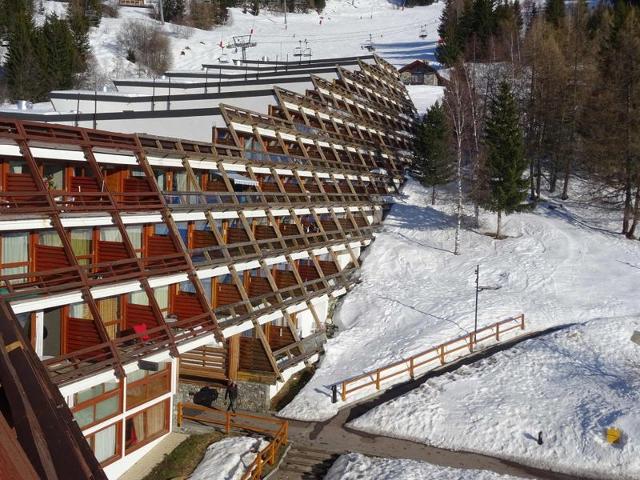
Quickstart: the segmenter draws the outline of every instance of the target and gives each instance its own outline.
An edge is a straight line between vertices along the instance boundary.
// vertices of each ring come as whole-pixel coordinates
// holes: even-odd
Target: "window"
[[[116,296],[100,300],[96,302],[105,329],[110,339],[114,339],[118,333],[121,315],[120,314],[120,297]]]
[[[90,435],[86,437],[88,442],[101,465],[105,466],[120,457],[120,424],[119,422]]]
[[[29,237],[28,233],[5,233],[0,239],[0,275],[8,275],[26,273],[28,269],[28,253]]]
[[[61,165],[50,164],[46,164],[43,168],[45,183],[48,183],[51,190],[64,190],[65,186],[65,167]]]
[[[74,417],[81,428],[85,428],[92,425],[109,418],[115,415],[121,411],[121,405],[120,384],[116,381],[110,381],[90,388],[74,395],[74,406],[72,410]]]
[[[170,376],[171,370],[168,364],[160,364],[159,372],[154,372],[143,370],[138,370],[127,375],[127,380],[126,408],[129,409],[142,404],[159,396],[170,391]]]
[[[87,265],[91,263],[92,259],[92,245],[93,229],[75,229],[70,231],[72,249],[80,265]]]
[[[132,244],[137,256],[140,257],[142,256],[142,238],[143,226],[127,226],[126,229],[129,239]]]
[[[168,432],[168,419],[169,401],[167,400],[150,407],[133,416],[126,419],[125,442],[126,453],[129,453],[134,450],[160,436],[164,433]]]

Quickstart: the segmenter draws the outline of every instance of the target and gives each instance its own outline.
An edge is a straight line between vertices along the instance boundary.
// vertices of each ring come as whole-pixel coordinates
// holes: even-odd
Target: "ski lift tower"
[[[246,62],[246,50],[253,47],[257,46],[257,42],[252,41],[252,33],[248,35],[232,36],[233,39],[231,43],[227,44],[227,48],[234,48],[234,53],[237,53],[237,49],[241,49],[242,53],[242,60]]]

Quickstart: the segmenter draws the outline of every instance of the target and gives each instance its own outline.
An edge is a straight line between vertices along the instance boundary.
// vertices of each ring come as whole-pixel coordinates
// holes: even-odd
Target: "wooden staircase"
[[[338,454],[321,450],[309,448],[300,445],[292,444],[292,445],[274,476],[274,480],[322,480],[328,471],[339,456]]]

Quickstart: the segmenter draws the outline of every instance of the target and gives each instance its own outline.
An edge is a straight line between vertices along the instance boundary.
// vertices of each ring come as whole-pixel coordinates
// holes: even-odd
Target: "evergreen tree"
[[[489,194],[483,206],[489,210],[497,213],[497,223],[496,238],[500,238],[502,213],[508,214],[521,210],[527,195],[528,180],[522,177],[527,165],[524,153],[522,132],[519,122],[519,115],[515,99],[507,82],[501,82],[497,95],[491,100],[485,132],[485,143],[487,148],[486,173]]]
[[[436,186],[448,183],[452,179],[453,157],[450,148],[451,136],[444,109],[440,103],[435,103],[427,112],[423,120],[418,126],[414,149],[414,153],[421,181],[425,186],[432,187],[432,205],[436,203]]]
[[[463,51],[458,18],[458,14],[453,0],[447,0],[447,4],[443,10],[440,20],[438,31],[440,38],[435,54],[438,61],[444,65],[450,66],[454,64],[458,58],[462,55]]]
[[[25,12],[14,16],[9,37],[9,45],[5,63],[7,86],[11,100],[40,100],[37,85],[41,79],[34,43],[35,30],[30,17]]]
[[[44,71],[46,72],[47,90],[56,89],[69,89],[73,88],[78,61],[73,34],[67,22],[54,15],[47,18],[38,35],[39,40],[38,50],[44,54],[44,58],[41,59],[40,64]]]
[[[251,7],[250,13],[255,16],[259,15],[260,7],[260,3],[258,0],[254,0],[254,1]]]
[[[565,16],[565,7],[564,0],[547,0],[545,7],[545,19],[550,23],[557,27],[559,26]]]

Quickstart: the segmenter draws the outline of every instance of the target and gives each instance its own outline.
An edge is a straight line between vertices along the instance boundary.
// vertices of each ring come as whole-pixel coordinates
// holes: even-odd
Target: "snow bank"
[[[478,452],[534,466],[590,478],[640,479],[640,347],[629,341],[633,330],[640,328],[640,317],[613,318],[596,319],[535,339],[529,340],[511,349],[441,377],[431,379],[419,388],[395,400],[382,405],[351,422],[350,426],[367,432],[411,440],[443,448]],[[605,440],[605,429],[611,426],[619,427],[625,433],[621,446],[611,446]],[[543,432],[543,445],[538,445],[536,441],[539,430]]]
[[[246,470],[254,460],[258,452],[268,444],[265,440],[247,437],[232,437],[221,440],[210,445],[207,449],[203,459],[189,478],[191,480],[206,480],[217,479],[234,480],[241,479]]]
[[[457,469],[433,465],[428,463],[411,460],[368,457],[357,453],[350,453],[341,456],[334,464],[325,477],[325,480],[395,480],[399,479],[406,480],[423,480],[427,479],[450,480],[509,480],[517,478],[488,471]]]
[[[479,327],[522,312],[526,314],[528,331],[596,318],[639,314],[640,310],[640,242],[629,241],[607,229],[613,227],[618,228],[616,214],[598,208],[585,206],[583,197],[552,210],[543,205],[533,212],[510,215],[506,219],[504,231],[510,238],[497,241],[481,232],[495,229],[494,214],[482,213],[480,231],[471,228],[471,218],[465,217],[466,228],[461,233],[462,255],[452,255],[455,221],[452,198],[443,198],[435,208],[430,206],[430,192],[414,181],[409,181],[403,192],[403,198],[393,207],[376,239],[364,254],[360,283],[344,299],[334,317],[341,331],[325,345],[326,354],[313,378],[281,413],[285,417],[321,421],[332,417],[343,403],[332,404],[329,389],[332,384],[361,373],[413,355],[473,329],[476,265],[480,264],[480,285],[494,288],[480,293],[479,310]],[[469,205],[464,211],[473,212]]]

